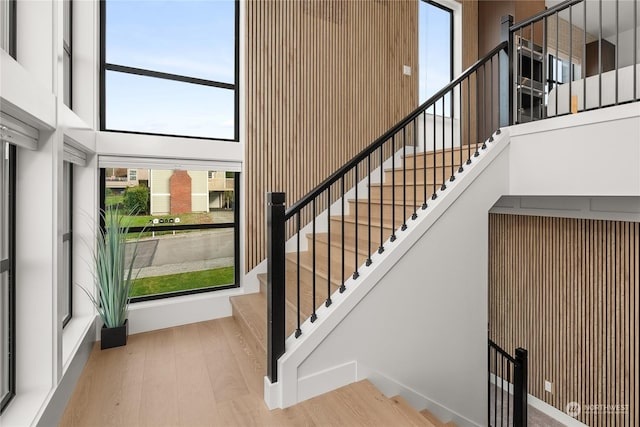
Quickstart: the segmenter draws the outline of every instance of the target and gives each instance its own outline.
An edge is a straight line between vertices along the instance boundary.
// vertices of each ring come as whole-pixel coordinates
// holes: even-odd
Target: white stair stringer
[[[502,194],[508,194],[508,176],[509,134],[506,128],[460,173],[435,200],[430,200],[427,210],[419,210],[417,220],[408,220],[405,232],[398,229],[396,242],[385,242],[385,252],[373,254],[371,267],[361,267],[359,279],[347,279],[345,292],[332,295],[333,305],[319,308],[316,322],[304,321],[300,338],[289,337],[286,342],[286,352],[278,361],[279,382],[271,385],[265,377],[265,400],[270,408],[283,408],[358,380],[378,374],[402,389],[410,390],[443,410],[447,410],[459,425],[482,424],[486,417],[486,402],[482,396],[486,385],[488,211]],[[446,329],[440,326],[447,321]]]

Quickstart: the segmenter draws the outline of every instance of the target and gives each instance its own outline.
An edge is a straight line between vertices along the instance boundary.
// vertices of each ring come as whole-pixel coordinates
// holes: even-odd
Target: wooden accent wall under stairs
[[[313,237],[310,233],[299,237],[307,240],[309,250],[300,253],[300,324],[304,322],[313,312],[314,302],[312,290],[314,276],[316,281],[315,308],[325,303],[328,295],[339,289],[343,278],[349,279],[356,269],[356,245],[355,234],[356,226],[355,205],[358,204],[357,268],[368,268],[363,265],[367,261],[369,246],[372,253],[378,250],[380,243],[380,230],[382,226],[384,244],[391,235],[392,229],[400,230],[405,217],[408,222],[414,209],[420,209],[424,200],[425,184],[428,202],[435,189],[439,190],[443,182],[443,150],[413,153],[412,147],[403,161],[393,169],[384,169],[384,183],[371,183],[371,220],[369,214],[368,191],[362,192],[357,200],[348,200],[349,214],[344,216],[344,266],[342,262],[342,216],[330,216],[330,235],[326,232],[317,232],[315,242],[315,273],[313,267]],[[234,316],[259,356],[266,358],[266,273],[258,276],[260,283],[260,293],[233,297],[231,301]],[[286,253],[286,329],[288,335],[293,334],[297,326],[297,292],[296,288],[298,265],[296,252]],[[452,153],[457,164],[461,158],[465,162],[468,157],[469,149],[465,147],[444,150],[445,161],[450,162]],[[450,167],[444,171],[444,179],[447,184],[452,173]],[[392,190],[392,174],[395,174],[395,195]],[[407,185],[404,194],[402,184],[406,179]],[[392,210],[395,210],[395,223],[392,222]],[[328,260],[328,249],[331,245],[330,264]],[[371,242],[369,242],[369,222],[371,226]],[[475,151],[474,145],[470,151],[472,156]]]

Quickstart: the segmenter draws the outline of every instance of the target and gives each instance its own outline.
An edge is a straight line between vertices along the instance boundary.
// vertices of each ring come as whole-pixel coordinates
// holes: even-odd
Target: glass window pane
[[[71,0],[63,0],[63,39],[66,44],[70,46],[71,44]]]
[[[10,24],[9,1],[2,0],[0,3],[0,48],[8,52],[9,50],[10,30]]]
[[[106,129],[177,135],[230,139],[234,139],[234,91],[232,90],[118,72],[108,71],[106,75]]]
[[[63,279],[62,283],[61,308],[63,315],[63,319],[70,318],[71,314],[70,297],[70,293],[72,292],[71,285],[71,272],[70,268],[71,250],[71,242],[69,240],[63,242]]]
[[[9,227],[8,223],[9,219],[8,211],[9,207],[8,191],[9,175],[9,144],[5,142],[0,142],[0,156],[0,233],[0,255],[0,260],[8,258],[8,246],[9,242],[8,237]]]
[[[121,1],[109,0],[106,4],[106,63],[122,65],[228,83],[235,83],[235,5],[233,0],[201,1]]]
[[[419,1],[419,104],[423,103],[452,80],[452,70],[451,66],[452,54],[452,27],[451,22],[452,12],[424,1]]]
[[[0,353],[2,362],[0,368],[0,400],[8,394],[9,390],[9,358],[7,357],[9,353],[8,343],[9,339],[9,293],[8,272],[0,273],[0,306],[2,309],[0,312]]]
[[[63,88],[64,93],[63,96],[63,101],[66,106],[71,107],[71,88],[72,84],[71,77],[71,57],[67,51],[64,51],[63,58],[63,79],[64,77]]]
[[[123,213],[136,212],[123,218],[124,223],[136,227],[146,227],[143,233],[132,232],[129,236],[127,251],[129,259],[135,246],[135,239],[140,236],[134,274],[138,274],[131,296],[137,297],[187,291],[235,284],[235,242],[236,238],[235,209],[235,174],[224,171],[139,169],[113,168],[110,172],[123,171],[119,174],[124,180],[111,179],[105,170],[105,207],[119,207]],[[227,227],[217,228],[215,224],[228,224]],[[134,174],[138,181],[128,180]]]

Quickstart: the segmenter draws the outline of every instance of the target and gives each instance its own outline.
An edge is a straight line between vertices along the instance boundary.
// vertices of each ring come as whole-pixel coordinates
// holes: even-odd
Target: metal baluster
[[[507,373],[507,384],[508,386],[511,382],[511,377],[510,372],[511,374],[511,368],[512,364],[510,363],[508,364]],[[510,407],[510,403],[511,397],[510,399],[509,394],[508,392],[507,409],[507,425],[510,425],[509,421]]]
[[[466,116],[467,120],[466,119],[467,127],[467,159],[466,163],[467,165],[471,164],[471,138],[470,113],[471,105],[470,100],[471,96],[470,87],[470,75],[466,78],[467,86],[467,112]]]
[[[407,203],[406,194],[406,188],[407,184],[406,179],[406,165],[407,161],[406,156],[406,142],[407,144],[406,135],[406,126],[402,128],[403,136],[403,186],[402,184],[403,192],[403,213],[401,231],[405,231],[407,227],[406,222],[407,215],[406,214],[406,207]]]
[[[384,178],[383,174],[384,172],[383,165],[384,157],[383,152],[384,142],[380,146],[380,154],[379,152],[380,158],[380,199],[382,200],[384,199],[383,194],[383,187],[384,187],[383,183]],[[383,229],[384,231],[383,212],[383,205],[381,202],[380,207],[380,245],[378,249],[378,253],[380,254],[384,252],[384,245],[383,247],[384,240]]]
[[[366,266],[370,266],[372,262],[371,259],[371,153],[367,157],[367,166],[368,198],[368,231],[367,229],[368,234],[367,253]],[[382,198],[380,202],[381,206],[383,203]]]
[[[497,376],[497,362],[498,356],[501,354],[496,350],[494,350],[495,354],[494,361],[494,366],[493,370],[494,376],[494,425],[498,424],[497,423],[497,413],[498,409],[497,402],[497,389],[498,385]]]
[[[638,99],[637,92],[637,64],[638,60],[637,55],[637,28],[638,24],[637,19],[637,6],[638,0],[634,0],[634,9],[633,16],[634,14],[633,37],[633,59],[634,57],[633,64],[633,99],[634,101]]]
[[[548,74],[547,41],[547,15],[543,19],[543,35],[542,58],[542,84],[543,84],[542,88],[543,92],[546,91],[546,94],[549,94],[550,90],[548,78]],[[543,106],[542,117],[544,118],[548,117],[547,112],[547,106],[545,101]]]
[[[358,186],[359,182],[358,167],[358,163],[356,163],[354,169],[355,193],[355,238],[354,242],[355,246],[355,256],[354,254],[355,262],[355,270],[353,274],[353,279],[357,279],[359,277],[358,266],[358,203],[359,205],[358,198]]]
[[[556,16],[556,48],[555,67],[553,73],[554,86],[556,89],[556,116],[560,116],[560,112],[558,110],[558,98],[560,98],[560,87],[558,84],[558,65],[561,63],[558,60],[558,37],[560,37],[558,28],[560,27],[560,16],[557,10],[555,14]]]
[[[345,283],[345,266],[346,268],[345,259],[345,185],[344,181],[345,177],[344,174],[341,178],[341,241],[341,285],[339,290],[341,294],[346,290]]]
[[[297,327],[295,333],[295,337],[298,338],[301,334],[301,320],[300,305],[301,301],[300,288],[300,238],[301,222],[300,218],[301,214],[301,210],[296,214],[297,222],[296,226],[297,228],[296,240],[297,238],[296,246],[297,244],[296,255],[296,264],[297,268],[296,277],[296,284],[297,306]]]
[[[534,32],[534,24],[530,24],[531,30],[530,34],[531,38],[530,43],[530,50],[531,54],[530,61],[530,117],[530,122],[534,121],[534,104],[535,106],[534,97],[535,99],[534,92],[533,82],[534,80],[534,66],[533,66],[535,58]]]
[[[464,164],[463,157],[463,144],[462,121],[462,117],[463,113],[462,106],[463,93],[462,88],[462,83],[460,83],[458,87],[459,89],[460,110],[459,114],[461,118],[459,122],[459,127],[458,125],[459,133],[459,165],[458,172],[460,173],[464,171],[463,164]]]
[[[618,85],[619,85],[618,81],[619,59],[619,46],[620,48],[619,39],[619,0],[616,0],[616,7],[615,11],[616,23],[616,47],[618,51],[615,56],[616,65],[615,66],[615,105],[618,105]]]
[[[493,55],[490,60],[490,108],[490,128],[489,130],[490,134],[488,139],[489,143],[494,141],[493,134],[495,125],[494,118],[494,74]]]
[[[583,87],[582,96],[583,94],[583,110],[587,110],[587,97],[586,82],[587,78],[586,73],[586,47],[587,41],[586,43],[587,37],[586,27],[587,19],[587,1],[583,1],[583,44],[582,57],[584,62],[582,69],[583,69],[582,73]]]
[[[484,63],[482,67],[482,119],[483,123],[482,144],[481,149],[486,149],[487,130],[486,125],[486,63]]]
[[[517,75],[517,84],[519,88],[518,93],[519,101],[517,115],[517,123],[522,122],[523,109],[523,99],[522,88],[524,87],[522,79],[523,58],[523,31],[522,26],[519,30],[519,43],[518,57],[517,66],[518,70]]]
[[[327,191],[327,255],[328,260],[327,265],[328,272],[327,275],[327,299],[325,302],[325,306],[328,307],[332,304],[331,295],[331,191],[331,185]]]
[[[312,201],[312,250],[313,254],[312,263],[312,314],[310,319],[312,323],[317,319],[316,310],[316,278],[317,274],[316,263],[316,197]]]
[[[501,372],[500,376],[501,392],[501,409],[500,407],[501,415],[501,425],[504,425],[505,423],[504,408],[505,410],[504,399],[504,392],[505,382],[504,378],[505,376],[504,372],[505,366],[505,358],[503,355],[501,358]],[[508,413],[506,417],[507,419],[507,426],[508,424]],[[507,399],[508,397],[508,392],[507,394]]]
[[[392,233],[390,237],[390,241],[393,242],[396,240],[396,236],[395,232],[396,228],[395,213],[395,132],[392,136],[392,173],[391,171],[392,179]]]
[[[573,24],[572,23],[572,8],[570,5],[569,10],[569,29],[570,27],[569,36],[569,83],[568,100],[569,112],[572,112],[571,104],[572,94],[573,68],[572,45]]]
[[[487,413],[488,421],[487,425],[491,427],[491,414],[490,410],[491,406],[491,367],[490,369],[491,363],[491,352],[492,348],[490,342],[488,346],[487,357],[487,369],[488,375],[487,390],[488,394],[487,405]]]
[[[451,171],[450,182],[455,181],[455,161],[454,138],[454,88],[452,88],[450,92],[451,105],[450,106],[450,113],[451,135]]]
[[[442,172],[442,184],[440,190],[443,191],[447,188],[446,185],[446,154],[446,138],[445,133],[446,135],[445,112],[445,95],[443,95],[441,99],[442,99],[442,154],[441,152],[442,160],[442,166],[441,164]]]
[[[475,72],[475,78],[476,76],[475,83],[476,103],[476,131],[475,146],[475,150],[474,157],[479,157],[479,148],[480,130],[479,115],[477,112],[480,111],[480,107],[479,100],[480,96],[479,85],[479,74],[477,69]]]
[[[435,200],[437,197],[436,190],[437,182],[437,178],[436,173],[437,175],[436,162],[436,139],[437,135],[436,128],[437,115],[436,106],[437,103],[434,100],[433,109],[433,139],[434,143],[433,150],[433,156],[432,154],[433,160],[433,189],[432,200]]]
[[[602,69],[603,71],[602,62],[602,0],[599,0],[599,28],[598,51],[598,68],[599,76],[598,80],[599,90],[599,108],[602,108]]]
[[[423,117],[423,136],[424,140],[423,157],[423,199],[424,201],[422,207],[423,210],[427,208],[427,162],[428,158],[427,143],[427,128],[426,124],[427,118],[426,110],[422,113]]]
[[[417,201],[417,171],[416,166],[417,156],[416,158],[418,140],[417,133],[417,127],[416,122],[417,118],[413,120],[414,145],[413,156],[413,198],[412,207],[414,212],[411,217],[414,221],[417,217],[416,203]]]

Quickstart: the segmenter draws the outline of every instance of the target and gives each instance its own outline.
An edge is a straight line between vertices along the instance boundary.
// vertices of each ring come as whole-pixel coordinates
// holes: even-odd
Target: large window
[[[62,310],[63,316],[62,323],[64,328],[71,319],[73,314],[73,277],[72,273],[73,267],[73,241],[72,237],[73,221],[72,211],[73,201],[73,164],[66,161],[63,164],[63,269],[62,296]]]
[[[70,108],[72,108],[72,76],[73,72],[72,65],[72,32],[73,10],[73,4],[72,0],[63,0],[63,81],[63,103]]]
[[[235,0],[199,1],[170,1],[155,2],[120,0],[103,0],[101,14],[102,36],[101,126],[103,130],[234,140],[238,139],[238,6]]]
[[[4,410],[15,393],[15,257],[15,177],[16,151],[15,147],[0,139],[0,275],[0,413]]]
[[[419,103],[422,104],[438,91],[453,80],[453,11],[433,1],[421,0],[419,4],[419,96]]]
[[[221,170],[178,170],[137,168],[130,167],[111,167],[101,169],[103,188],[103,206],[107,209],[117,207],[122,214],[127,216],[123,220],[132,227],[127,252],[134,248],[133,240],[142,234],[137,244],[137,257],[135,263],[137,277],[134,282],[131,295],[133,302],[234,287],[238,285],[239,266],[238,173]]]
[[[0,49],[2,49],[9,53],[12,57],[16,58],[16,0],[0,0]]]

